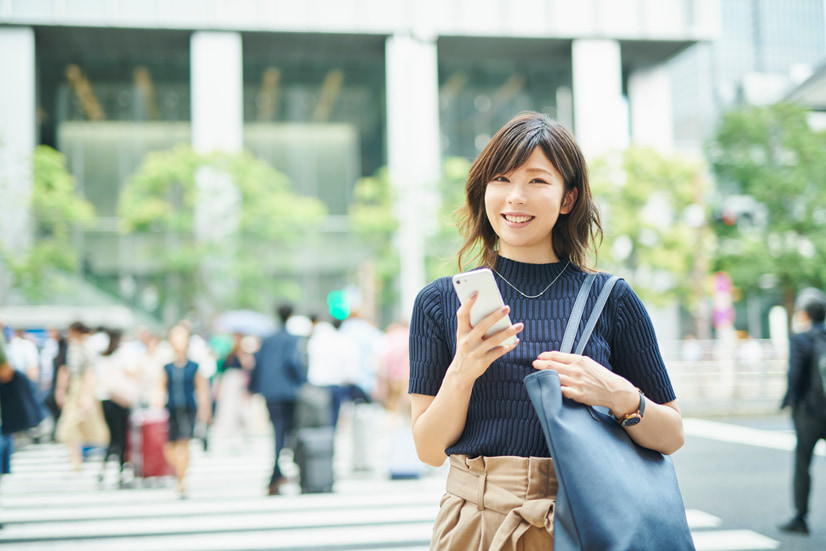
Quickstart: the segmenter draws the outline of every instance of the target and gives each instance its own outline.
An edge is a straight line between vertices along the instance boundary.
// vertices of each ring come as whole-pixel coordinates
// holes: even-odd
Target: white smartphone
[[[483,268],[454,275],[452,279],[454,288],[461,303],[464,304],[468,298],[474,291],[478,291],[478,298],[471,309],[470,316],[471,326],[475,326],[480,320],[505,305],[491,270],[487,268]],[[490,336],[513,325],[507,315],[496,323],[486,332],[486,336]],[[517,342],[516,336],[512,336],[501,344],[508,345]]]

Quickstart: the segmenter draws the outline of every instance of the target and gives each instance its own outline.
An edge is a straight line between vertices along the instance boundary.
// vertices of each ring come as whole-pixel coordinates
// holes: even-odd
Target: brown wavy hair
[[[499,239],[488,221],[485,204],[486,185],[496,176],[508,173],[524,164],[538,146],[564,179],[566,193],[574,189],[578,190],[578,198],[569,214],[560,214],[552,232],[552,247],[557,257],[570,259],[571,263],[588,270],[589,259],[596,263],[597,248],[602,239],[602,230],[599,213],[593,201],[584,156],[570,131],[547,115],[535,112],[521,112],[496,133],[472,165],[466,185],[466,202],[456,212],[459,229],[465,240],[458,254],[459,269],[472,263],[493,267],[496,261]]]

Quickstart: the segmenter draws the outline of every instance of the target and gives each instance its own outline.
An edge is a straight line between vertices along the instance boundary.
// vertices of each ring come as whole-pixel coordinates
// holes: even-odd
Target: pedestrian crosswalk
[[[119,489],[112,469],[99,482],[100,462],[92,457],[77,474],[70,471],[66,449],[56,444],[31,445],[14,453],[13,474],[3,477],[0,492],[0,520],[6,525],[0,532],[0,546],[4,551],[25,550],[144,551],[148,549],[190,551],[255,550],[335,551],[356,550],[387,551],[422,551],[428,549],[432,525],[444,486],[445,468],[431,469],[415,480],[393,480],[383,474],[380,462],[374,472],[352,472],[347,450],[351,439],[343,432],[336,441],[336,481],[333,494],[301,494],[296,483],[287,484],[281,496],[267,497],[265,492],[271,467],[271,439],[266,435],[251,437],[223,451],[215,449],[205,452],[198,441],[193,441],[188,500],[179,499],[172,481],[166,480]],[[777,549],[780,543],[755,532],[724,526],[722,519],[694,509],[687,513],[698,551],[736,551]],[[295,475],[295,466],[286,460],[285,469]]]

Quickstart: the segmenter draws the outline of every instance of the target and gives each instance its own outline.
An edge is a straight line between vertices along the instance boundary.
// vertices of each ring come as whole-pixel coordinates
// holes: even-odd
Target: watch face
[[[629,417],[621,421],[621,425],[624,427],[628,427],[633,426],[637,424],[641,421],[641,417],[638,415],[634,415],[636,416]]]

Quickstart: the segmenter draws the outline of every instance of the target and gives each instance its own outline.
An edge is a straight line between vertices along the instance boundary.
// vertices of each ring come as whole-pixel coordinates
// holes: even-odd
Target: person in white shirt
[[[332,324],[324,321],[317,323],[308,342],[308,382],[313,385],[326,388],[330,391],[331,405],[331,426],[336,427],[338,420],[341,403],[350,396],[350,386],[354,384],[359,375],[361,358],[359,345],[338,330],[341,325],[341,320],[334,320]]]
[[[12,367],[16,370],[26,375],[35,383],[39,383],[39,357],[37,347],[33,341],[26,337],[23,329],[18,328],[14,332],[7,346],[7,354]]]

